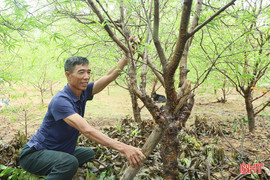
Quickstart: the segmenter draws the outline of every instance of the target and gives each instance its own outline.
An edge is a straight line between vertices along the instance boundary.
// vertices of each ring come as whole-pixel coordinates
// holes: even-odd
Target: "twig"
[[[262,108],[255,113],[255,116],[265,109],[266,107],[270,105],[270,99]]]
[[[226,10],[229,6],[233,5],[236,0],[233,0],[226,5],[220,9],[215,13],[208,19],[202,23],[190,33],[189,32],[189,36],[192,36],[193,35],[203,27],[211,21],[222,12]]]
[[[122,88],[126,90],[127,90],[129,89],[121,85],[116,81],[118,80],[113,81],[115,82],[115,84]]]
[[[270,177],[270,170],[267,168],[263,166],[263,167],[260,168],[263,169],[265,171],[266,175]]]
[[[223,171],[223,167],[221,167],[219,173],[220,171],[220,174],[223,180],[225,180],[225,178],[222,172]]]
[[[223,130],[220,131],[222,135],[232,148],[241,155],[241,151],[240,153],[230,142],[226,137],[222,131]],[[242,160],[242,155],[241,158]]]
[[[110,27],[109,27],[101,13],[94,3],[93,0],[88,0],[86,1],[89,7],[91,7],[94,12],[98,17],[101,22],[104,23],[105,23],[104,29],[106,30],[109,35],[125,53],[128,53],[130,51],[128,47],[125,46],[122,42],[123,41],[120,41],[112,31]]]
[[[245,179],[252,180],[257,180],[255,179],[247,176],[250,174],[237,174],[233,172],[230,171],[230,172],[233,176],[237,176],[232,180],[239,180],[245,177]]]
[[[103,6],[100,2],[99,0],[96,0],[97,2],[100,6],[104,12],[113,24],[120,34],[124,37],[126,37],[126,35],[122,32],[111,18],[109,14],[107,12]]]

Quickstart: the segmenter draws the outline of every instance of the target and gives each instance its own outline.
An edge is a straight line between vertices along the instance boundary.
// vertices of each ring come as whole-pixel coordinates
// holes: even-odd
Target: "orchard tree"
[[[30,85],[40,93],[41,104],[44,105],[44,98],[49,90],[52,97],[54,92],[53,86],[61,82],[58,77],[64,77],[63,73],[64,69],[63,68],[62,62],[57,60],[57,56],[61,51],[61,49],[57,48],[58,44],[54,38],[49,35],[45,33],[42,33],[32,39],[36,42],[34,43],[25,43],[22,45],[26,46],[18,51],[21,57],[21,61],[17,65],[18,69],[20,67],[25,73],[22,74],[23,79]],[[64,80],[65,78],[59,78]]]
[[[31,42],[35,30],[44,28],[44,22],[40,20],[43,14],[41,9],[39,9],[40,14],[33,10],[36,5],[41,3],[33,2],[30,3],[23,0],[16,1],[14,0],[1,0],[0,7],[0,54],[1,58],[0,65],[0,84],[2,84],[1,90],[7,82],[11,87],[11,83],[14,83],[21,79],[22,73],[26,73],[25,70],[19,68],[22,64],[21,62],[22,58],[18,52],[25,46],[21,45],[26,42]]]
[[[12,1],[6,1],[0,3],[1,10],[0,11],[0,53],[1,57],[0,66],[0,84],[6,82],[10,84],[12,80],[13,72],[10,71],[11,64],[10,62],[14,61],[14,57],[13,56],[9,57],[8,58],[7,51],[11,52],[21,39],[21,35],[25,29],[24,30],[25,25],[21,22],[25,22],[25,11],[23,8],[23,4],[19,5],[19,4]]]
[[[168,1],[160,3],[158,0],[144,1],[122,1],[107,3],[100,1],[95,2],[91,0],[81,1],[58,1],[54,1],[56,11],[61,15],[65,15],[88,27],[92,30],[90,25],[96,26],[98,24],[106,30],[109,36],[128,57],[128,63],[127,74],[131,92],[135,94],[137,98],[141,100],[152,116],[156,124],[155,128],[143,147],[144,154],[148,157],[161,138],[161,154],[163,165],[163,179],[179,179],[179,173],[177,160],[179,149],[179,142],[178,135],[190,115],[194,102],[194,94],[192,93],[191,82],[187,79],[186,58],[182,58],[185,51],[187,55],[191,42],[189,39],[222,12],[230,6],[234,4],[235,0],[231,1],[209,17],[205,21],[198,23],[198,19],[201,5],[201,0],[192,7],[192,0],[185,0],[180,8],[181,1]],[[161,107],[155,104],[146,91],[147,69],[149,67],[163,86],[165,90],[167,101],[165,105]],[[141,45],[134,56],[131,49],[139,44],[129,43],[129,37],[134,34],[139,36],[142,40]],[[121,179],[131,179],[135,176],[139,169],[129,167]],[[176,73],[179,67],[181,60],[181,73],[179,89],[176,81]],[[204,77],[201,82],[197,82],[197,86],[205,79],[214,66],[214,62],[204,73]],[[192,9],[193,7],[197,13],[193,13],[194,20],[189,31],[188,30]],[[150,48],[153,43],[155,48]],[[140,77],[137,72],[141,72]],[[175,9],[174,13],[171,9]],[[90,11],[87,6],[91,8]],[[189,42],[186,46],[187,40]]]
[[[232,15],[220,19],[218,29],[209,29],[204,32],[204,36],[212,43],[202,43],[201,48],[205,53],[206,57],[211,61],[215,58],[219,58],[219,62],[215,64],[215,69],[225,76],[235,88],[238,93],[244,98],[248,122],[249,131],[253,133],[255,126],[255,117],[267,107],[270,105],[270,101],[266,102],[254,108],[254,102],[258,100],[269,93],[269,91],[262,91],[262,93],[256,97],[254,97],[254,89],[263,84],[264,80],[269,74],[270,63],[269,58],[270,53],[269,49],[270,47],[269,43],[270,37],[270,27],[266,20],[270,18],[269,13],[270,9],[268,2],[261,0],[252,2],[250,1],[243,1],[241,5],[239,4],[235,12],[228,12]],[[217,57],[216,54],[220,54],[221,50],[224,52],[222,56]],[[224,49],[227,44],[231,44],[230,48]]]

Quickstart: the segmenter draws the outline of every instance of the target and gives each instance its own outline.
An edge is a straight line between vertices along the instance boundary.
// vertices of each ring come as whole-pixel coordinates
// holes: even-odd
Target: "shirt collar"
[[[82,92],[80,100],[71,89],[68,84],[64,87],[64,88],[66,92],[70,95],[71,99],[75,102],[77,102],[83,99],[83,97],[84,93]]]

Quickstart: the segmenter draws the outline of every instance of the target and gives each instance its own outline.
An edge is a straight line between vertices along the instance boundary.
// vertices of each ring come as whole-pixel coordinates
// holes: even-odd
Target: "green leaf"
[[[5,170],[7,167],[8,166],[0,165],[0,169]]]
[[[10,167],[8,167],[0,173],[0,177],[2,177],[8,175],[14,171],[14,169]]]
[[[56,32],[55,34],[54,32],[50,38],[50,40],[55,41],[53,42],[57,42],[57,40],[63,40],[65,38],[64,35],[61,34]]]
[[[103,180],[105,178],[107,171],[103,171],[100,175],[98,179],[99,180]]]

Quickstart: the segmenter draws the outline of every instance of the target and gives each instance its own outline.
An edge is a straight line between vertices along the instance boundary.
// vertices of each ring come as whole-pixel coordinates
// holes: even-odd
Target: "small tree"
[[[208,34],[215,54],[219,54],[219,51],[225,51],[224,56],[216,57],[220,59],[219,63],[215,65],[215,68],[229,80],[239,94],[244,98],[245,102],[249,131],[253,133],[255,126],[255,119],[256,115],[263,111],[270,103],[269,101],[264,103],[255,109],[253,103],[268,93],[266,92],[254,98],[254,89],[267,74],[269,75],[270,62],[269,59],[269,41],[270,37],[269,33],[270,29],[268,24],[265,23],[265,19],[269,19],[269,13],[265,13],[270,10],[270,8],[261,0],[254,4],[244,3],[239,9],[239,10],[228,19],[221,19],[220,23],[222,24],[220,31],[215,32],[210,30]],[[231,47],[226,50],[220,47],[224,46],[222,42],[215,43],[213,39],[219,39],[227,43],[231,44]],[[212,61],[211,54],[207,52],[205,46],[209,46],[209,44],[201,46],[207,56],[208,59]]]

